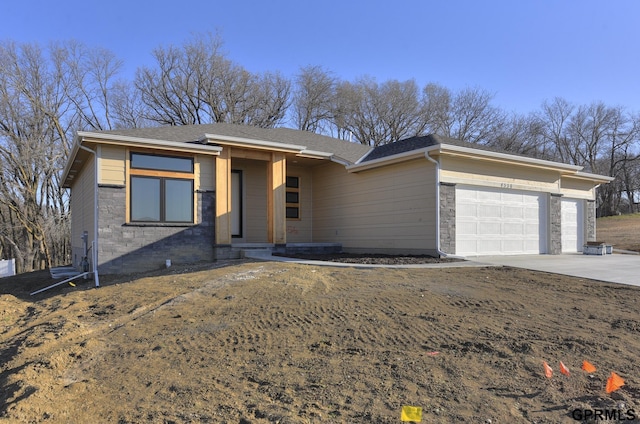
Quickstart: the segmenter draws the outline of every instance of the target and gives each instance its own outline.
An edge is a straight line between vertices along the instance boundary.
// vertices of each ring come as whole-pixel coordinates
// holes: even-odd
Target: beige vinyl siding
[[[561,194],[567,197],[579,199],[595,200],[595,190],[593,187],[594,184],[593,181],[587,181],[580,179],[574,179],[569,177],[563,176],[561,182]]]
[[[518,190],[537,191],[559,193],[559,181],[560,177],[557,171],[528,167],[516,164],[512,165],[495,162],[489,162],[464,158],[440,157],[441,171],[440,178],[442,182],[469,185],[477,185]]]
[[[287,243],[311,242],[313,239],[312,231],[313,225],[313,208],[312,210],[313,200],[312,196],[313,190],[313,178],[311,168],[292,165],[287,165],[287,176],[293,176],[298,177],[300,186],[299,191],[300,201],[299,205],[300,211],[300,219],[287,219]]]
[[[72,250],[74,257],[72,258],[73,264],[77,266],[83,252],[83,245],[82,236],[84,231],[88,231],[88,242],[90,247],[94,237],[94,221],[95,217],[94,202],[95,194],[94,161],[94,156],[90,154],[85,165],[79,174],[74,180],[71,187],[71,197],[70,201],[71,213],[71,238]]]
[[[121,146],[101,145],[98,153],[100,157],[99,182],[101,184],[120,185],[124,185],[126,176],[125,168],[126,154],[126,148]]]
[[[194,189],[207,190],[215,190],[215,157],[202,155],[197,155],[195,158],[194,168],[199,171],[196,176],[197,183]]]
[[[232,158],[232,170],[241,170],[242,174],[243,208],[242,238],[234,238],[232,242],[245,242],[249,243],[266,242],[268,238],[267,233],[267,162],[234,158]]]
[[[399,253],[436,253],[436,209],[435,166],[425,159],[420,159],[357,173],[349,173],[340,165],[331,163],[313,168],[313,242],[341,242],[345,251],[361,251]]]

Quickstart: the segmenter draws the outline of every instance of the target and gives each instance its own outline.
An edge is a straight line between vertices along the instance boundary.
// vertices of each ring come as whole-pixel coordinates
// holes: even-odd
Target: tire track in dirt
[[[81,421],[91,422],[90,411],[99,411],[106,422],[206,422],[249,423],[372,422],[397,423],[400,405],[411,404],[424,406],[425,421],[436,423],[465,422],[533,422],[522,414],[541,414],[540,409],[562,407],[581,387],[571,388],[562,376],[549,382],[540,377],[539,359],[575,359],[592,347],[597,365],[606,366],[598,340],[588,332],[562,334],[565,329],[586,319],[590,331],[608,337],[636,333],[635,318],[624,314],[600,321],[559,301],[563,286],[554,291],[544,287],[548,279],[521,272],[523,283],[535,288],[540,280],[546,296],[537,302],[524,296],[516,296],[510,273],[495,270],[453,271],[334,270],[302,266],[260,263],[242,266],[197,283],[180,294],[160,296],[146,292],[158,284],[176,284],[166,280],[137,283],[139,297],[124,304],[114,289],[87,305],[101,304],[83,313],[101,328],[88,336],[80,359],[70,357],[71,350],[60,353],[58,369],[35,369],[26,378],[33,387],[41,387],[63,372],[75,380],[57,392],[37,393],[19,401],[9,413],[31,422],[42,422],[42,410],[52,415],[48,422],[63,422],[61,408],[53,409],[54,400]],[[611,337],[611,350],[633,362],[636,341],[624,338],[629,347]],[[87,357],[96,348],[102,349],[102,357]],[[76,319],[72,313],[62,330]],[[75,349],[77,340],[68,339],[68,345]],[[84,404],[74,406],[72,399],[82,399]],[[60,332],[56,323],[46,331]]]

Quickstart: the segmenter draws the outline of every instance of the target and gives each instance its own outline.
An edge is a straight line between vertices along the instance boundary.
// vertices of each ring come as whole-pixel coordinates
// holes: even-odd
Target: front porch
[[[261,251],[283,253],[288,252],[331,253],[341,251],[341,244],[329,243],[314,243],[312,231],[313,221],[312,196],[313,182],[312,168],[316,165],[325,162],[328,158],[319,158],[301,157],[299,152],[275,151],[267,151],[236,146],[225,145],[215,160],[215,189],[216,193],[214,258],[219,259],[240,258],[249,250],[254,254]]]

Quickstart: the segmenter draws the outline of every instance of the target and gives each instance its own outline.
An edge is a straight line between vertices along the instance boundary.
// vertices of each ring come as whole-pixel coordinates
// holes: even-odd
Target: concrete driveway
[[[640,286],[640,255],[615,254],[602,256],[577,254],[563,254],[561,255],[535,255],[467,257],[466,259],[479,263],[508,266],[585,278],[610,282]]]

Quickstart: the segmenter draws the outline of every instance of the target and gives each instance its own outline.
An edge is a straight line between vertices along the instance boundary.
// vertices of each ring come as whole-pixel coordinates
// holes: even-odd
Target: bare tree
[[[78,129],[108,129],[114,127],[114,115],[111,110],[114,81],[120,62],[109,52],[101,49],[91,50],[76,42],[51,45],[47,50],[36,44],[0,43],[0,221],[0,236],[5,246],[17,260],[16,266],[20,272],[48,267],[66,262],[69,258],[69,211],[68,192],[62,188],[61,172],[69,155],[73,133]]]
[[[420,134],[424,127],[422,123],[422,112],[417,84],[412,80],[402,82],[393,80],[378,84],[373,78],[360,78],[354,83],[344,82],[338,83],[332,121],[340,134],[352,134],[360,143],[375,146],[397,141],[404,138]]]
[[[290,82],[278,73],[252,74],[240,66],[233,63],[222,53],[222,42],[218,36],[210,34],[206,36],[200,36],[180,47],[157,48],[153,53],[156,60],[156,67],[141,67],[136,74],[135,84],[140,93],[142,102],[149,108],[147,118],[161,124],[182,125],[223,122],[248,124],[263,127],[272,127],[278,125],[283,119],[289,104]]]
[[[490,136],[487,145],[509,152],[526,155],[532,157],[544,159],[552,159],[554,154],[553,150],[548,148],[544,138],[544,129],[540,120],[535,115],[525,115],[514,114],[504,120],[502,125],[498,126],[494,135]]]
[[[492,105],[493,95],[486,91],[476,88],[468,88],[454,94],[448,89],[436,84],[428,84],[423,90],[423,101],[425,129],[429,132],[473,143],[485,144],[490,143],[493,136],[506,119],[503,111]]]
[[[621,181],[622,186],[627,204],[627,212],[632,213],[640,212],[639,206],[640,199],[638,195],[640,192],[640,160],[636,159],[626,161],[623,166],[621,171],[617,176],[617,180]]]
[[[141,93],[134,87],[133,83],[123,80],[117,80],[110,89],[112,120],[114,128],[140,128],[157,126],[158,122],[148,119],[149,114],[147,105],[142,100]]]
[[[292,107],[292,117],[297,129],[313,132],[321,132],[327,129],[332,116],[332,111],[336,94],[337,79],[329,72],[318,66],[308,66],[301,69],[296,78],[295,83],[296,87],[293,94]]]
[[[422,103],[423,113],[423,120],[427,132],[446,136],[450,136],[453,132],[453,121],[451,117],[451,107],[453,95],[450,90],[440,85],[433,83],[429,83],[423,89]]]
[[[5,222],[3,236],[11,246],[17,260],[16,266],[21,272],[52,265],[51,242],[45,228],[47,213],[59,213],[61,194],[50,177],[59,171],[66,148],[65,141],[58,132],[59,121],[50,117],[58,116],[59,110],[68,107],[59,79],[60,75],[49,65],[41,49],[33,45],[18,46],[12,42],[0,45],[0,161],[2,165],[0,172],[0,200],[8,214],[9,225]]]
[[[560,98],[556,98],[551,101],[542,103],[542,110],[537,116],[542,126],[544,140],[554,151],[554,159],[567,163],[584,166],[586,171],[619,178],[612,183],[601,186],[598,191],[598,213],[602,216],[611,215],[619,210],[624,192],[633,203],[633,178],[631,173],[634,168],[634,163],[638,161],[638,143],[640,139],[640,122],[637,116],[628,113],[621,107],[610,107],[601,102],[597,102],[587,105],[575,106]]]
[[[248,76],[245,87],[243,91],[230,91],[226,93],[229,100],[227,104],[228,109],[222,122],[250,125],[265,128],[271,128],[280,124],[283,120],[289,105],[291,83],[279,73],[266,73],[260,76],[256,75],[250,75],[243,70],[243,74]]]
[[[564,99],[556,97],[552,100],[543,102],[541,110],[536,116],[542,128],[544,141],[554,152],[553,158],[562,162],[575,164],[578,162],[576,146],[571,145],[573,144],[568,131],[569,121],[576,107]]]
[[[93,130],[107,130],[115,128],[113,108],[113,101],[114,87],[117,83],[116,78],[122,67],[122,62],[111,51],[101,48],[89,48],[85,45],[74,41],[57,44],[53,49],[53,64],[60,76],[59,80],[73,106],[74,112],[81,127]]]

